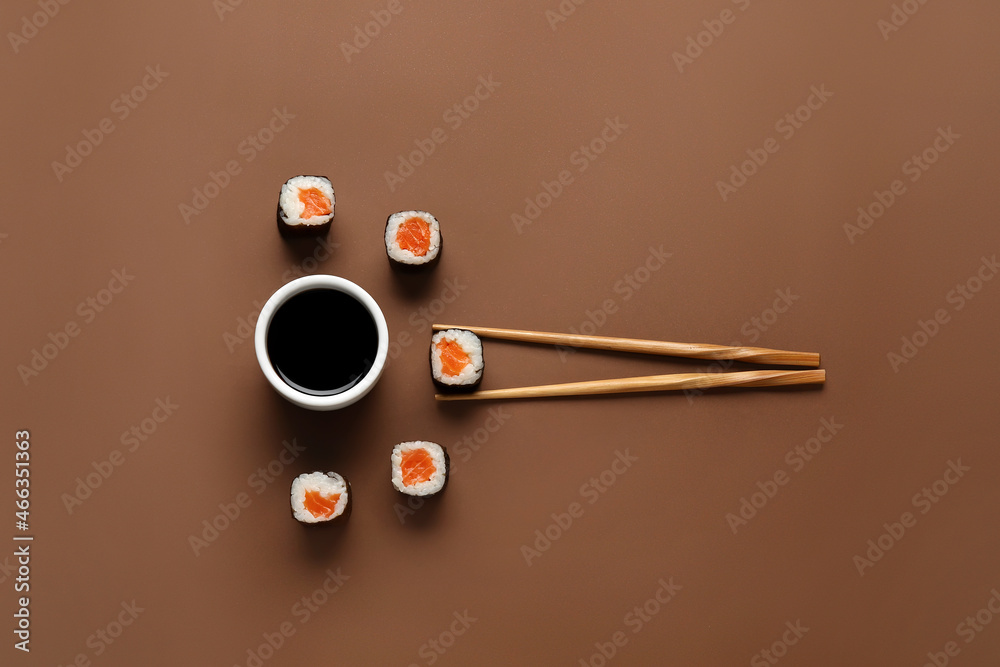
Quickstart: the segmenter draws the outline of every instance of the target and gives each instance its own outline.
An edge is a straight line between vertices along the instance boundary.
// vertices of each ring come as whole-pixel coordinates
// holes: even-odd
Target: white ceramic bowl
[[[291,402],[304,408],[322,411],[344,408],[358,401],[372,389],[384,370],[387,358],[389,337],[387,323],[379,306],[369,294],[355,283],[340,277],[329,275],[312,275],[296,279],[279,288],[264,304],[256,324],[254,341],[256,354],[260,367],[271,386],[281,395]],[[268,328],[277,309],[291,297],[301,292],[314,289],[330,289],[339,291],[351,296],[367,309],[376,325],[378,336],[378,344],[374,362],[367,374],[355,385],[342,393],[326,396],[310,395],[293,388],[282,380],[275,370],[269,357],[266,344]]]

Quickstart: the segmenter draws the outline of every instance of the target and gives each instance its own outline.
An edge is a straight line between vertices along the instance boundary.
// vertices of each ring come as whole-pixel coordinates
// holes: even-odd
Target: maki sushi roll
[[[402,493],[413,496],[429,496],[439,493],[446,485],[449,466],[449,458],[445,448],[435,443],[424,441],[398,443],[393,449],[391,459],[392,481],[394,487]]]
[[[277,212],[278,227],[282,235],[325,234],[329,229],[334,215],[335,199],[333,187],[329,179],[323,176],[300,175],[291,178],[285,182],[280,191]]]
[[[291,509],[294,518],[304,524],[317,524],[347,518],[351,510],[351,488],[347,479],[336,473],[311,472],[299,475],[291,484]]]
[[[470,331],[459,329],[450,329],[435,333],[431,338],[430,357],[432,377],[436,386],[442,390],[461,391],[472,391],[481,383],[484,366],[482,342],[478,336]]]
[[[395,266],[403,268],[424,266],[433,263],[439,256],[442,242],[439,223],[432,214],[422,211],[405,211],[391,214],[387,221],[385,232],[386,252],[391,263]]]

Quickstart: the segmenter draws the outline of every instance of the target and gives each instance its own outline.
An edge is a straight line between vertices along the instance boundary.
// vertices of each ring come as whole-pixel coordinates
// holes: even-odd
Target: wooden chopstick
[[[737,387],[761,387],[803,384],[821,384],[825,382],[825,369],[800,371],[778,371],[764,370],[723,373],[694,373],[659,375],[512,388],[476,391],[464,394],[435,394],[435,398],[440,401],[483,400],[551,397],[693,389],[702,389],[731,386]]]
[[[819,353],[789,351],[752,347],[741,347],[633,339],[573,334],[567,334],[457,325],[433,324],[433,330],[464,329],[483,337],[515,341],[552,344],[570,347],[586,348],[715,360],[729,359],[752,363],[817,367],[821,364]]]

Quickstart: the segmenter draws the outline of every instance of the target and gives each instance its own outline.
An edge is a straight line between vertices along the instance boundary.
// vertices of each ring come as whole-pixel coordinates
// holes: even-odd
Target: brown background
[[[998,8],[990,2],[929,2],[885,40],[876,23],[892,14],[892,2],[585,3],[553,30],[544,14],[558,3],[410,2],[348,63],[341,49],[385,2],[245,2],[221,17],[209,0],[170,3],[70,2],[17,51],[4,44],[5,207],[0,250],[4,321],[2,401],[5,436],[31,429],[32,654],[2,646],[3,664],[68,665],[79,653],[96,665],[238,665],[286,620],[296,631],[265,664],[413,665],[602,665],[595,646],[623,630],[628,641],[608,664],[746,665],[797,621],[809,629],[780,662],[789,665],[921,665],[952,640],[961,649],[950,665],[994,665],[1000,652],[1000,623],[989,624],[967,644],[957,628],[1000,588],[996,376],[999,281],[988,282],[960,311],[946,297],[998,251]],[[601,333],[682,341],[751,343],[752,318],[769,318],[756,345],[821,352],[830,379],[822,390],[719,392],[456,406],[435,404],[427,371],[424,308],[436,307],[449,279],[463,287],[435,320],[566,332],[596,318]],[[384,308],[392,336],[411,335],[369,398],[340,413],[310,413],[283,402],[266,384],[239,326],[282,282],[303,271],[339,274],[367,288]],[[486,387],[703,369],[702,363],[555,350],[488,341]],[[337,190],[332,257],[316,264],[316,244],[287,244],[275,232],[274,211],[279,184],[298,172],[327,174]],[[391,445],[406,439],[434,439],[451,449],[457,470],[443,499],[400,520],[387,472]],[[429,276],[402,280],[389,271],[379,239],[387,214],[412,207],[438,215],[446,242],[441,263]],[[293,476],[314,469],[340,471],[354,482],[355,512],[344,529],[306,531],[289,518],[287,491]],[[907,187],[881,219],[851,244],[843,228],[897,178]],[[781,148],[725,202],[715,185],[772,136]],[[735,535],[725,518],[781,469],[791,480]],[[565,168],[574,182],[521,234],[510,219]],[[917,523],[861,577],[853,560],[908,510]],[[51,166],[106,117],[116,128],[60,183]],[[941,307],[951,319],[896,373],[886,358]],[[384,176],[437,127],[448,139],[392,192]],[[672,57],[727,7],[736,19],[681,73]],[[241,172],[187,225],[179,208],[232,159]],[[584,514],[529,566],[521,550],[575,501]],[[37,376],[23,382],[17,370],[72,320],[82,329]],[[197,556],[188,541],[242,492],[252,503]],[[670,577],[682,590],[637,634],[625,617]],[[960,137],[916,183],[901,168],[949,126]],[[180,407],[133,453],[119,439],[167,397]],[[926,515],[911,500],[958,459],[970,469]],[[70,514],[62,499],[117,449],[125,461]],[[119,120],[110,103],[142,81],[147,65],[169,74],[127,118]],[[834,94],[789,140],[774,123],[805,102],[815,84]],[[135,279],[89,324],[77,309],[124,267]],[[618,117],[627,128],[583,174],[571,155]],[[784,458],[816,434],[823,417],[844,427],[799,473]],[[580,491],[624,450],[639,460],[591,505]],[[350,579],[305,624],[291,610],[338,569]],[[101,655],[90,638],[132,600],[145,611]],[[286,440],[308,448],[258,495],[250,477],[277,458]],[[251,162],[238,146],[268,124],[275,108],[295,117]],[[481,75],[500,85],[457,130],[442,115],[474,93]],[[645,264],[651,246],[672,254],[627,301],[618,283]],[[13,448],[8,443],[0,472],[5,535],[13,536]],[[464,611],[478,620],[441,656],[426,648]],[[3,32],[20,30],[39,5],[15,0],[0,11]],[[455,443],[484,435],[492,410],[503,409],[503,424],[475,451]],[[4,570],[0,608],[12,627],[13,575]],[[775,321],[775,289],[799,297]]]

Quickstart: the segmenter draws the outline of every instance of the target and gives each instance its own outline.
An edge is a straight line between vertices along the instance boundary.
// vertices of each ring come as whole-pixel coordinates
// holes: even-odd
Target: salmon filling
[[[308,219],[315,216],[328,215],[331,211],[330,201],[318,188],[307,188],[299,191],[298,197],[300,201],[305,207],[301,216],[302,219]]]
[[[456,341],[446,339],[442,339],[437,342],[436,346],[439,353],[442,366],[442,373],[453,377],[459,375],[468,364],[471,363],[471,359]]]
[[[396,235],[396,242],[399,247],[412,253],[416,256],[425,256],[430,248],[431,227],[425,220],[412,216],[399,225]]]
[[[341,494],[334,494],[331,496],[324,496],[316,490],[308,490],[305,492],[304,503],[305,508],[316,518],[329,518],[334,512],[339,501]]]
[[[404,486],[412,486],[416,484],[428,481],[436,470],[433,460],[429,452],[425,449],[415,449],[402,452],[402,459],[400,467]]]

